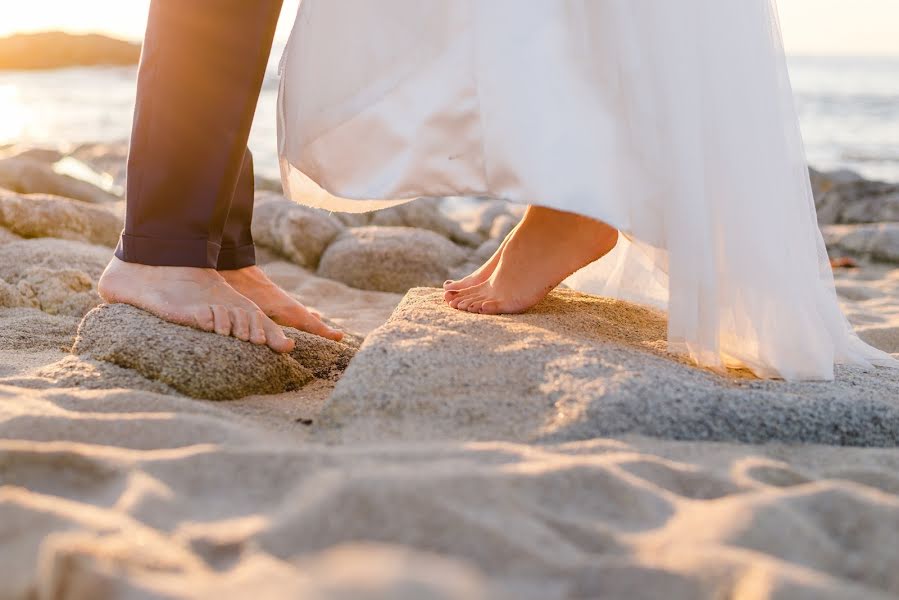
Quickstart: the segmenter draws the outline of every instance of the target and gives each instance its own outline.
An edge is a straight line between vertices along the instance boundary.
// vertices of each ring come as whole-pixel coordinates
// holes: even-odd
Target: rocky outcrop
[[[440,206],[443,199],[439,198],[421,198],[414,201],[372,213],[368,224],[372,226],[393,227],[408,227],[422,229],[437,233],[452,241],[464,246],[476,247],[484,241],[484,235],[478,232],[473,232],[463,229],[459,223],[442,212]]]
[[[0,187],[10,191],[22,194],[48,194],[94,203],[117,202],[118,197],[88,182],[55,172],[52,165],[30,158],[15,157],[0,160]]]
[[[262,194],[257,197],[252,226],[253,237],[257,245],[270,249],[304,268],[315,269],[325,249],[345,228],[340,221],[325,211],[299,205],[280,196]]]
[[[834,225],[822,227],[822,232],[829,251],[832,255],[847,254],[851,256],[867,258],[879,261],[899,264],[899,222],[888,222],[860,225]]]
[[[67,315],[79,318],[101,302],[96,290],[96,283],[110,257],[110,250],[103,247],[49,238],[45,239],[26,240],[0,245],[0,307],[16,307],[37,308],[51,314]]]
[[[148,313],[127,305],[103,305],[88,313],[80,327],[72,352],[87,359],[104,361],[135,371],[145,378],[160,382],[185,395],[210,400],[230,400],[258,394],[274,394],[298,389],[316,378],[334,379],[345,369],[355,351],[349,346],[291,330],[286,331],[298,343],[292,354],[278,354],[266,347],[166,322]]]
[[[851,171],[840,171],[829,173],[824,173],[811,170],[811,176],[819,222],[823,225],[838,224],[857,224],[887,221],[899,221],[899,184],[870,181]]]
[[[439,290],[412,289],[386,325],[370,335],[336,388],[319,421],[328,427],[321,434],[338,439],[471,440],[500,439],[535,442],[584,440],[629,434],[684,440],[713,440],[761,443],[772,441],[865,446],[899,446],[899,370],[885,369],[869,372],[842,366],[835,382],[790,383],[751,379],[740,373],[725,377],[692,366],[665,352],[666,322],[662,314],[633,304],[558,290],[527,314],[489,319],[447,308]]]
[[[115,246],[123,226],[122,220],[104,208],[78,201],[60,197],[37,194],[23,196],[0,191],[0,225],[18,236],[26,238],[51,237],[108,246]]]
[[[15,35],[0,39],[0,70],[27,70],[54,69],[77,66],[112,65],[137,65],[141,50],[140,45],[96,34],[76,35],[59,32],[38,33]]]
[[[454,268],[465,262],[469,253],[439,234],[426,230],[403,227],[364,227],[348,229],[329,246],[322,257],[318,271],[319,275],[361,289],[377,291],[402,293],[413,287],[421,286],[438,287],[453,273]]]

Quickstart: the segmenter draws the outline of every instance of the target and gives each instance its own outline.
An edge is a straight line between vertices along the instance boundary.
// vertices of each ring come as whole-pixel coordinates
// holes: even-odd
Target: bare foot
[[[506,237],[498,249],[487,262],[470,275],[460,280],[449,280],[444,283],[445,299],[448,303],[452,298],[454,293],[462,290],[485,282],[493,273],[498,265],[503,252],[509,241],[515,233],[520,225],[520,222]]]
[[[497,254],[472,276],[473,281],[482,280],[464,289],[447,291],[445,296],[451,307],[464,311],[486,314],[513,314],[523,312],[535,305],[572,273],[602,257],[614,248],[618,240],[617,230],[602,222],[578,215],[540,207],[531,206],[518,226],[506,240]]]
[[[343,337],[343,333],[326,325],[319,314],[308,309],[269,279],[257,265],[237,270],[219,271],[225,280],[236,290],[257,304],[276,323],[312,333],[339,342]]]
[[[218,272],[212,269],[181,267],[160,267],[129,263],[113,258],[98,282],[98,292],[106,302],[129,304],[147,311],[167,321],[227,336],[231,336],[260,345],[267,345],[277,352],[290,352],[295,343],[286,336],[282,329],[264,314],[258,306],[232,288]]]

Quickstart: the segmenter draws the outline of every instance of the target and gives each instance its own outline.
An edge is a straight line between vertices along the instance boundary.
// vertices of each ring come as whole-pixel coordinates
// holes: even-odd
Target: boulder
[[[466,246],[476,247],[485,240],[483,234],[464,230],[460,224],[441,211],[442,198],[420,198],[410,202],[372,213],[368,226],[410,227],[429,230],[439,234],[454,242]]]
[[[270,249],[305,268],[315,269],[325,249],[345,228],[338,220],[325,211],[302,206],[280,196],[261,195],[257,197],[252,226],[253,237],[257,245]]]
[[[635,304],[558,290],[529,312],[516,316],[486,317],[453,310],[444,303],[440,290],[410,290],[387,324],[372,333],[336,387],[319,420],[323,439],[360,441],[509,440],[520,442],[564,442],[635,434],[672,439],[755,443],[778,442],[891,447],[899,445],[899,369],[882,368],[869,372],[857,367],[838,367],[836,381],[790,383],[752,378],[740,371],[724,376],[691,365],[665,351],[667,321],[662,313]]]
[[[30,147],[26,147],[14,145],[0,152],[0,158],[21,158],[49,164],[53,164],[63,157],[63,153],[56,149],[50,148]]]
[[[835,254],[844,254],[886,262],[899,264],[899,222],[858,225],[834,225],[822,227],[822,232],[829,251]]]
[[[33,308],[6,308],[0,310],[0,348],[7,350],[20,350],[30,352],[42,350],[59,350],[68,352],[72,345],[79,322],[77,318],[58,315],[52,315]]]
[[[99,173],[107,175],[111,178],[114,186],[122,188],[125,184],[129,146],[128,142],[115,142],[111,143],[93,143],[80,145],[68,155],[82,162]]]
[[[431,231],[404,227],[365,227],[348,229],[329,246],[322,257],[318,271],[320,276],[335,280],[360,289],[402,293],[414,286],[440,287],[451,274],[454,268],[465,262],[469,253],[444,237]]]
[[[899,221],[899,184],[894,184],[867,180],[852,171],[841,171],[830,173],[821,173],[811,170],[811,177],[819,223],[823,225],[836,224],[851,224],[872,223],[884,221]]]
[[[104,208],[78,201],[60,197],[36,194],[23,196],[0,191],[0,225],[16,235],[26,238],[48,237],[79,241],[98,245],[115,246],[123,226],[122,220]]]
[[[96,283],[109,260],[111,254],[108,248],[72,241],[44,238],[10,243],[0,246],[0,306],[38,308],[51,314],[67,315],[79,318],[101,302],[96,290]]]
[[[49,194],[94,203],[116,202],[120,198],[91,183],[55,172],[51,165],[33,159],[23,158],[9,158],[0,160],[0,187],[21,194]]]
[[[266,347],[166,322],[132,306],[118,304],[100,306],[89,313],[79,327],[72,353],[84,358],[108,362],[134,371],[151,380],[160,382],[187,396],[211,400],[230,400],[258,394],[274,394],[295,390],[312,381],[317,375],[324,379],[335,379],[349,362],[354,352],[351,347],[287,329],[287,334],[298,342],[292,354],[279,354]]]

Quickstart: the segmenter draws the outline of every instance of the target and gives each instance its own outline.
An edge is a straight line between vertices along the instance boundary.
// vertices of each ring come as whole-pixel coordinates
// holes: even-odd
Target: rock
[[[480,232],[485,236],[489,235],[495,221],[498,217],[505,216],[513,216],[510,210],[511,203],[505,201],[487,198],[479,200],[476,206],[470,211],[476,230]]]
[[[857,257],[870,258],[874,260],[893,263],[899,263],[899,223],[880,223],[864,225],[833,225],[822,227],[822,232],[829,251],[837,253],[847,253]]]
[[[259,346],[228,337],[168,323],[134,307],[119,304],[101,306],[91,311],[80,325],[72,352],[85,358],[108,362],[137,372],[144,377],[162,383],[188,396],[211,400],[230,400],[258,394],[274,394],[298,389],[313,380],[316,374],[323,378],[336,378],[352,357],[353,348],[290,330],[286,332],[299,343],[290,355],[276,353],[264,346]]]
[[[347,227],[361,227],[368,226],[370,223],[374,213],[334,213],[334,216],[339,220]]]
[[[138,391],[175,396],[182,396],[176,390],[161,382],[148,379],[131,369],[120,367],[112,363],[69,355],[58,361],[39,368],[23,376],[16,376],[0,379],[0,383],[29,389],[76,388],[92,390],[125,390],[131,395]]]
[[[442,198],[421,198],[413,201],[373,213],[368,224],[373,226],[392,227],[409,227],[429,230],[439,234],[450,240],[462,245],[476,247],[484,241],[484,235],[464,230],[459,223],[455,221],[441,211],[440,207]]]
[[[351,334],[347,334],[344,340],[339,343],[305,332],[287,328],[285,332],[296,344],[294,349],[290,354],[291,358],[310,371],[318,379],[337,381],[346,369],[353,358],[360,344],[360,340]],[[328,324],[334,326],[333,322]]]
[[[122,219],[103,208],[75,200],[54,196],[36,194],[23,196],[0,191],[0,225],[15,234],[26,238],[49,237],[78,241],[112,247],[116,245],[123,226]]]
[[[43,238],[39,239],[25,240],[0,246],[0,277],[9,281],[20,279],[33,268],[41,268],[53,271],[75,270],[86,273],[89,278],[96,281],[102,273],[111,258],[110,248],[72,241]]]
[[[115,202],[119,200],[116,196],[90,183],[69,176],[56,173],[52,166],[32,159],[20,158],[10,158],[0,160],[0,188],[23,194],[47,194],[95,203]]]
[[[812,170],[811,175],[812,184],[815,197],[819,223],[823,225],[872,223],[884,221],[899,221],[899,185],[867,180],[852,171],[841,171],[830,173],[822,173]]]
[[[325,249],[345,228],[338,220],[325,211],[302,206],[280,196],[263,196],[257,197],[252,226],[253,237],[257,245],[271,249],[302,267],[315,269]]]
[[[520,219],[510,215],[500,215],[494,222],[489,233],[489,238],[493,240],[504,240],[519,223]]]
[[[69,241],[46,238],[11,243],[0,246],[0,306],[38,308],[48,313],[80,317],[101,302],[94,287],[111,255],[108,248]]]
[[[80,145],[68,155],[78,160],[89,166],[96,171],[111,177],[114,186],[121,188],[125,185],[129,147],[128,142],[117,142],[113,143],[93,143]]]
[[[0,39],[0,70],[22,70],[55,69],[77,66],[112,65],[135,65],[140,59],[141,45],[97,34],[77,35],[59,32],[45,32],[14,35]]]
[[[63,157],[63,153],[56,149],[48,148],[35,148],[27,147],[13,146],[0,152],[0,158],[20,158],[49,164],[53,164]]]
[[[0,309],[0,348],[7,350],[21,350],[31,352],[42,350],[59,350],[68,352],[72,345],[79,322],[77,318],[49,314],[33,308],[14,308],[10,309]]]
[[[2,245],[22,240],[23,238],[20,236],[15,234],[4,228],[0,228],[0,245]]]
[[[328,247],[321,259],[318,272],[320,276],[335,280],[360,289],[401,293],[416,286],[441,287],[455,267],[465,262],[468,253],[444,237],[431,231],[402,227],[366,227],[348,229]]]
[[[256,175],[254,187],[257,193],[264,193],[266,194],[271,193],[279,195],[283,194],[283,187],[280,180],[271,179],[260,175]]]
[[[73,316],[81,316],[99,304],[100,299],[94,288],[94,281],[83,272],[76,270],[54,270],[34,268],[27,271],[24,277],[17,283],[16,288],[24,299],[34,307],[48,313]]]
[[[681,440],[712,440],[750,443],[783,442],[887,447],[899,445],[899,370],[883,368],[869,373],[855,367],[838,367],[836,382],[790,382],[751,379],[737,374],[725,377],[692,366],[664,352],[667,323],[662,313],[632,304],[560,290],[524,315],[487,318],[447,308],[439,290],[411,290],[386,325],[371,334],[342,378],[320,416],[322,438],[329,441],[352,440],[509,440],[539,442],[583,440],[633,434]]]

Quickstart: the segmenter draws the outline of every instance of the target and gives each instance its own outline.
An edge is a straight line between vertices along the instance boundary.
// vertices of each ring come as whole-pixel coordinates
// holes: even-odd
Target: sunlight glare
[[[10,143],[19,140],[25,133],[26,125],[30,118],[30,112],[22,101],[18,86],[11,84],[2,84],[0,88],[0,143]]]

